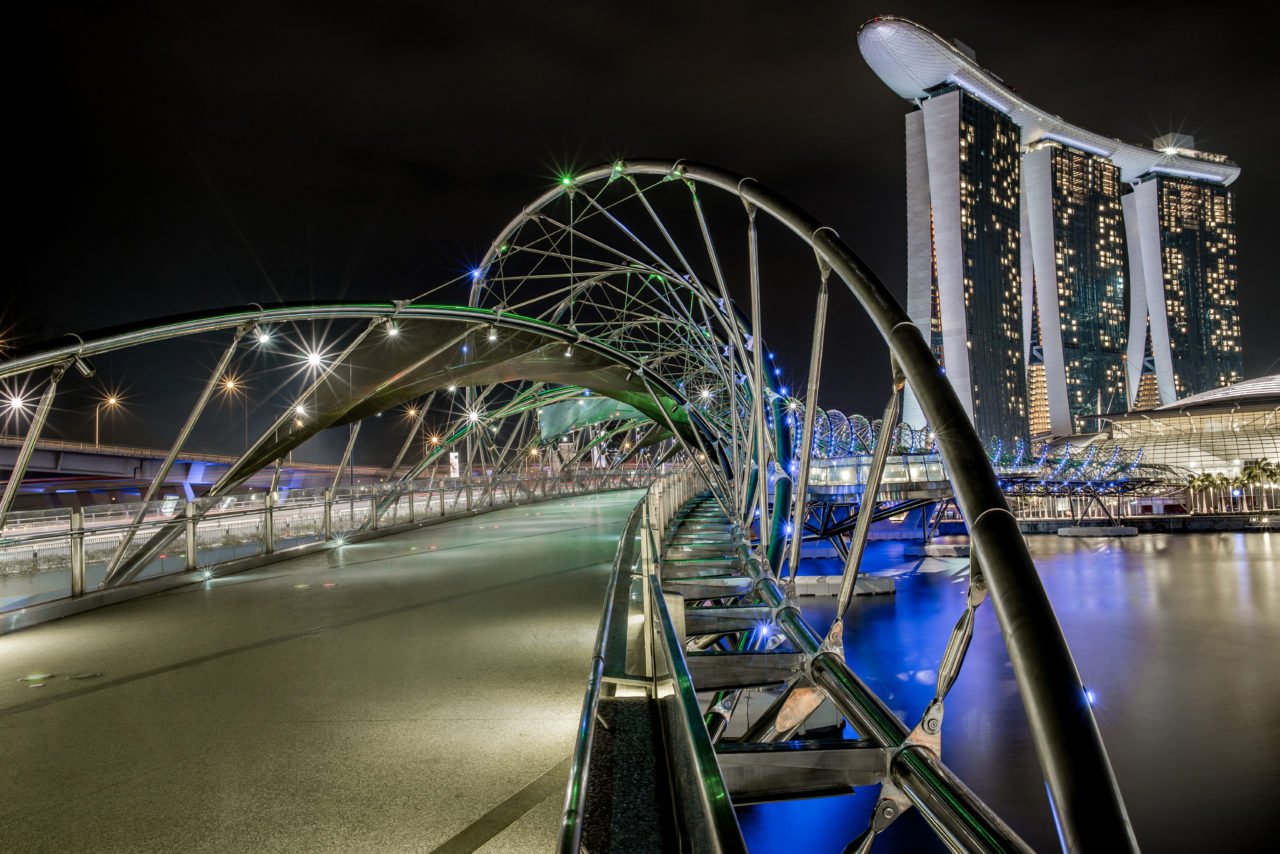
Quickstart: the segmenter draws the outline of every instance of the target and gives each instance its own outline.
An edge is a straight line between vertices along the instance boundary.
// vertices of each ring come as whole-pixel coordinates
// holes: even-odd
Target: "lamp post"
[[[118,396],[114,395],[108,395],[95,406],[94,413],[95,439],[95,449],[100,449],[100,413],[103,406],[113,408],[120,405],[120,400]]]

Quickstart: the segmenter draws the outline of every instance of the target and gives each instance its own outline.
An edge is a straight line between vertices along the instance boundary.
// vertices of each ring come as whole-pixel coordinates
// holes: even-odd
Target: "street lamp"
[[[222,392],[229,397],[242,399],[244,415],[244,450],[248,449],[248,393],[247,384],[235,376],[227,376],[220,384]]]
[[[111,394],[99,402],[95,407],[94,414],[95,422],[95,449],[100,448],[100,412],[103,406],[111,408],[119,406],[121,402],[118,396]]]

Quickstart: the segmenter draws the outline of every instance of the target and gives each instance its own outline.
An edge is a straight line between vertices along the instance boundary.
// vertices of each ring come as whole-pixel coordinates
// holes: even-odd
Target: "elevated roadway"
[[[23,494],[46,493],[55,497],[44,501],[27,499],[20,507],[37,508],[60,506],[57,494],[93,490],[102,494],[101,503],[129,499],[107,494],[145,486],[162,467],[168,450],[112,444],[99,444],[40,438],[35,446],[21,490]],[[235,456],[184,452],[167,472],[163,486],[189,500],[215,483],[239,459]],[[285,489],[328,486],[338,468],[335,464],[295,461],[289,458],[282,465],[278,483]],[[24,437],[0,433],[0,471],[7,477],[15,466]],[[374,481],[386,479],[391,473],[384,467],[349,466],[349,475],[353,480]],[[268,467],[246,481],[247,486],[264,489],[272,483],[273,473]],[[93,496],[83,493],[77,499],[78,504],[90,503]]]

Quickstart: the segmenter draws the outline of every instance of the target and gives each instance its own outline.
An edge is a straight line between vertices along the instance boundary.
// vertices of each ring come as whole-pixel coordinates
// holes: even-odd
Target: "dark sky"
[[[443,3],[366,1],[357,3],[45,3],[12,31],[11,172],[18,176],[9,276],[0,307],[11,337],[25,343],[153,316],[255,301],[408,297],[470,268],[502,224],[551,182],[557,170],[625,157],[656,156],[706,161],[752,175],[834,227],[902,298],[905,263],[902,117],[907,108],[864,65],[854,41],[859,23],[876,14],[902,14],[974,47],[981,62],[1037,104],[1087,128],[1139,143],[1170,129],[1193,133],[1201,149],[1228,154],[1244,168],[1237,190],[1246,376],[1278,370],[1280,300],[1268,256],[1280,231],[1274,129],[1264,123],[1278,83],[1263,22],[1219,4],[1118,9],[1099,4],[862,3],[858,2]],[[854,347],[869,330],[846,300],[827,353],[840,376],[823,401],[850,410],[878,410],[884,395],[883,346]],[[784,319],[771,341],[799,367],[809,296],[773,295]]]

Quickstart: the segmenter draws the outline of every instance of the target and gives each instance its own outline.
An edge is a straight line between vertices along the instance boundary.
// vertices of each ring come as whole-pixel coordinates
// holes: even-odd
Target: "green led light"
[[[567,187],[571,187],[573,185],[573,181],[572,176],[566,174],[560,177],[560,182],[563,186]]]

